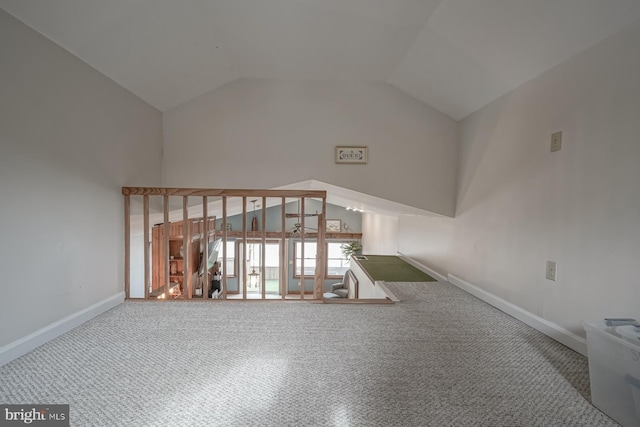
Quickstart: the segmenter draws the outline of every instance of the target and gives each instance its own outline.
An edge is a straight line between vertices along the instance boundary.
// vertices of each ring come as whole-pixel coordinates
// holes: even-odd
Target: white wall
[[[396,255],[398,250],[397,243],[398,221],[398,217],[394,217],[369,213],[362,213],[362,220],[363,237],[362,241],[363,247],[362,254]]]
[[[162,118],[160,113],[78,59],[0,10],[0,197],[0,269],[2,276],[0,283],[0,348],[123,291],[123,203],[120,187],[124,185],[159,185],[161,180]]]
[[[401,217],[399,225],[399,250],[440,272],[453,274],[570,331],[585,336],[579,321],[610,316],[628,316],[640,318],[640,282],[638,271],[640,247],[640,23],[593,47],[493,102],[461,122],[461,142],[456,219]],[[563,130],[563,147],[560,152],[550,153],[550,134]],[[548,259],[558,262],[557,282],[545,280],[545,263]]]
[[[371,281],[371,280],[365,271],[355,261],[350,263],[351,268],[350,268],[358,282],[358,299],[385,299],[387,296],[385,292],[375,283]]]
[[[457,155],[457,123],[388,84],[361,82],[283,82],[270,80],[240,79],[164,113],[165,162],[164,167],[164,185],[171,186],[222,188],[269,188],[312,179],[450,216],[454,214],[455,196],[455,170]],[[365,165],[338,165],[334,163],[334,147],[341,145],[369,146],[369,163]]]

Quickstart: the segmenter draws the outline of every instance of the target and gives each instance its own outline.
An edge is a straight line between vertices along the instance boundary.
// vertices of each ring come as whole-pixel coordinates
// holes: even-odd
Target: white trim
[[[410,258],[398,251],[397,253],[399,258],[400,258],[411,265],[428,274],[440,281],[446,282],[447,278],[441,274],[430,268]]]
[[[61,335],[120,304],[123,303],[125,295],[123,291],[113,296],[55,322],[43,328],[17,340],[4,346],[0,347],[0,366],[1,366],[29,352],[43,344]]]
[[[513,317],[534,328],[553,339],[581,354],[587,357],[587,344],[585,339],[563,328],[556,324],[542,318],[523,309],[457,277],[448,273],[448,281],[452,284],[486,302]]]
[[[374,284],[378,286],[381,290],[382,292],[386,294],[387,298],[395,302],[399,302],[400,300],[386,287],[386,283],[383,281],[376,281]]]

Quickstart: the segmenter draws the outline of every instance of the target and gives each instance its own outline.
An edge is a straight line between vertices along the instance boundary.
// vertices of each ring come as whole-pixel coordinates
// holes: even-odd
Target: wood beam
[[[192,295],[192,283],[191,279],[192,275],[190,264],[191,260],[190,255],[191,238],[190,233],[190,224],[188,216],[188,196],[183,196],[183,244],[182,248],[183,256],[183,298],[187,299],[191,299]]]
[[[317,258],[315,279],[314,284],[314,298],[318,300],[322,299],[324,288],[324,282],[325,272],[327,271],[326,266],[327,259],[325,239],[326,235],[325,231],[326,225],[326,199],[322,198],[322,212],[318,218]]]
[[[165,291],[164,299],[166,300],[170,299],[169,291],[170,275],[170,269],[169,254],[170,250],[169,241],[170,228],[169,219],[169,196],[164,194],[163,199],[163,240],[162,244],[164,248],[163,256],[164,260],[163,267],[164,265],[164,282],[163,284]]]
[[[344,233],[330,232],[325,234],[325,239],[362,239],[362,233]],[[270,232],[266,232],[267,239],[281,239],[283,233],[280,231],[274,231]],[[244,234],[242,231],[229,231],[227,234],[228,237],[237,238],[242,238]],[[247,231],[247,237],[250,239],[258,239],[262,237],[262,232],[255,232]],[[301,237],[302,233],[284,232],[285,238],[297,238]],[[306,239],[314,239],[318,237],[318,232],[314,231],[315,232],[305,232],[304,235]]]
[[[131,236],[130,223],[130,196],[125,196],[124,203],[124,226],[125,230],[124,251],[125,256],[124,265],[124,283],[125,299],[130,299],[130,269],[131,259],[130,240]]]
[[[145,195],[143,198],[143,233],[144,245],[143,249],[144,255],[144,299],[149,299],[150,276],[149,265],[149,242],[150,223],[149,214],[149,196]]]
[[[305,251],[305,236],[306,232],[305,227],[305,198],[301,196],[300,201],[301,207],[300,211],[301,215],[301,231],[300,235],[301,241],[301,263],[300,286],[300,299],[304,301],[305,287],[305,271],[304,267]]]
[[[266,268],[265,264],[266,260],[266,197],[262,196],[262,215],[261,221],[262,225],[261,229],[262,237],[262,241],[261,248],[262,246],[261,257],[261,281],[262,299],[265,300],[266,298]]]
[[[284,300],[288,291],[287,264],[285,258],[287,251],[285,243],[288,238],[301,239],[301,253],[300,298],[305,300],[305,280],[312,277],[305,275],[305,242],[316,238],[318,243],[317,253],[316,272],[314,276],[313,299],[321,298],[326,267],[326,239],[357,239],[362,237],[361,233],[326,233],[326,191],[300,190],[214,189],[190,188],[122,187],[125,206],[125,284],[125,294],[129,299],[131,290],[131,256],[130,237],[131,195],[142,195],[144,200],[144,218],[145,298],[149,298],[149,290],[151,286],[150,265],[150,234],[149,195],[163,196],[164,205],[164,222],[161,228],[164,235],[157,246],[159,250],[164,249],[164,264],[164,284],[157,284],[169,290],[170,276],[169,256],[171,231],[175,231],[169,223],[168,209],[170,196],[183,196],[183,221],[182,228],[183,248],[187,239],[189,245],[194,237],[192,224],[188,220],[188,196],[198,196],[203,198],[203,244],[205,255],[204,262],[208,261],[208,242],[211,224],[209,223],[207,197],[221,197],[223,206],[222,232],[223,236],[223,261],[226,267],[228,254],[226,244],[229,238],[239,238],[243,243],[243,262],[239,273],[242,277],[243,289],[243,299],[247,300],[247,247],[249,239],[254,240],[261,239],[262,255],[262,299],[266,299],[266,246],[268,238],[280,240],[280,270],[281,296]],[[241,231],[227,231],[227,197],[241,197],[243,204],[243,226]],[[266,231],[266,205],[268,197],[280,198],[282,202],[281,230],[272,232]],[[263,203],[262,208],[262,229],[258,231],[248,231],[247,222],[247,198],[261,198]],[[298,200],[301,204],[300,221],[301,233],[286,233],[286,218],[295,216],[286,212],[287,197]],[[187,300],[193,296],[192,265],[193,259],[189,260],[189,248],[185,247],[183,282]],[[323,200],[323,213],[305,214],[305,201],[309,198]],[[318,231],[306,232],[306,217],[318,216]],[[210,284],[209,270],[205,268],[204,288],[202,297],[207,298]],[[227,298],[228,277],[225,271],[222,278],[223,283],[222,292],[223,298]]]
[[[223,266],[222,270],[223,274],[222,279],[222,298],[227,299],[227,241],[228,236],[227,225],[227,197],[223,195],[222,202],[222,223],[223,245]]]
[[[284,300],[286,296],[288,289],[287,283],[288,279],[286,272],[285,249],[285,244],[287,236],[286,229],[286,197],[282,196],[281,199],[282,214],[281,218],[280,249],[280,270],[279,279],[280,285],[281,299]]]
[[[224,196],[231,197],[296,197],[319,198],[326,198],[326,191],[322,190],[280,190],[258,189],[213,189],[191,188],[173,188],[151,187],[122,187],[122,195],[148,195],[171,196],[199,196],[220,197]]]
[[[246,201],[247,197],[243,195],[242,200],[243,209],[242,212],[242,240],[243,244],[242,271],[242,288],[243,300],[247,300],[247,285],[246,281],[247,275],[247,228],[246,226],[247,222]]]
[[[202,299],[204,300],[208,298],[208,295],[210,283],[208,265],[208,243],[209,235],[208,231],[209,227],[208,208],[208,201],[207,196],[203,196],[203,232],[202,236],[203,248],[204,275],[203,292]]]

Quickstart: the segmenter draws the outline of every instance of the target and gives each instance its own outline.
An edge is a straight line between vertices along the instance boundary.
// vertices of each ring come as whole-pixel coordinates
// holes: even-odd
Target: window
[[[304,262],[305,276],[315,276],[317,248],[317,244],[314,240],[313,242],[304,242]],[[301,273],[302,249],[302,243],[298,241],[294,246],[294,277],[300,277]]]
[[[326,278],[342,278],[349,268],[349,260],[345,259],[341,247],[346,242],[339,242],[334,241],[330,242],[327,242],[327,271]]]
[[[342,278],[349,268],[349,260],[345,259],[341,247],[346,242],[340,241],[327,242],[327,270],[324,277],[331,279],[336,278]],[[317,245],[315,241],[311,242],[305,242],[304,260],[305,276],[315,276]],[[295,264],[294,277],[300,277],[301,255],[301,242],[295,242],[294,251],[294,262]]]
[[[227,277],[236,277],[236,242],[232,240],[227,240],[226,247],[226,271]],[[219,253],[218,258],[220,261],[221,266],[223,259],[223,254]],[[224,265],[221,270],[222,274],[225,270]]]

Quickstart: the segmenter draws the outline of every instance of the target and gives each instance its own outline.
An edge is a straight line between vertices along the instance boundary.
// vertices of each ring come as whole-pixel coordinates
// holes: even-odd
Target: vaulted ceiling
[[[640,18],[640,0],[135,0],[0,0],[0,7],[58,44],[160,110],[165,111],[239,78],[248,78],[376,81],[390,83],[458,121],[487,103]]]

